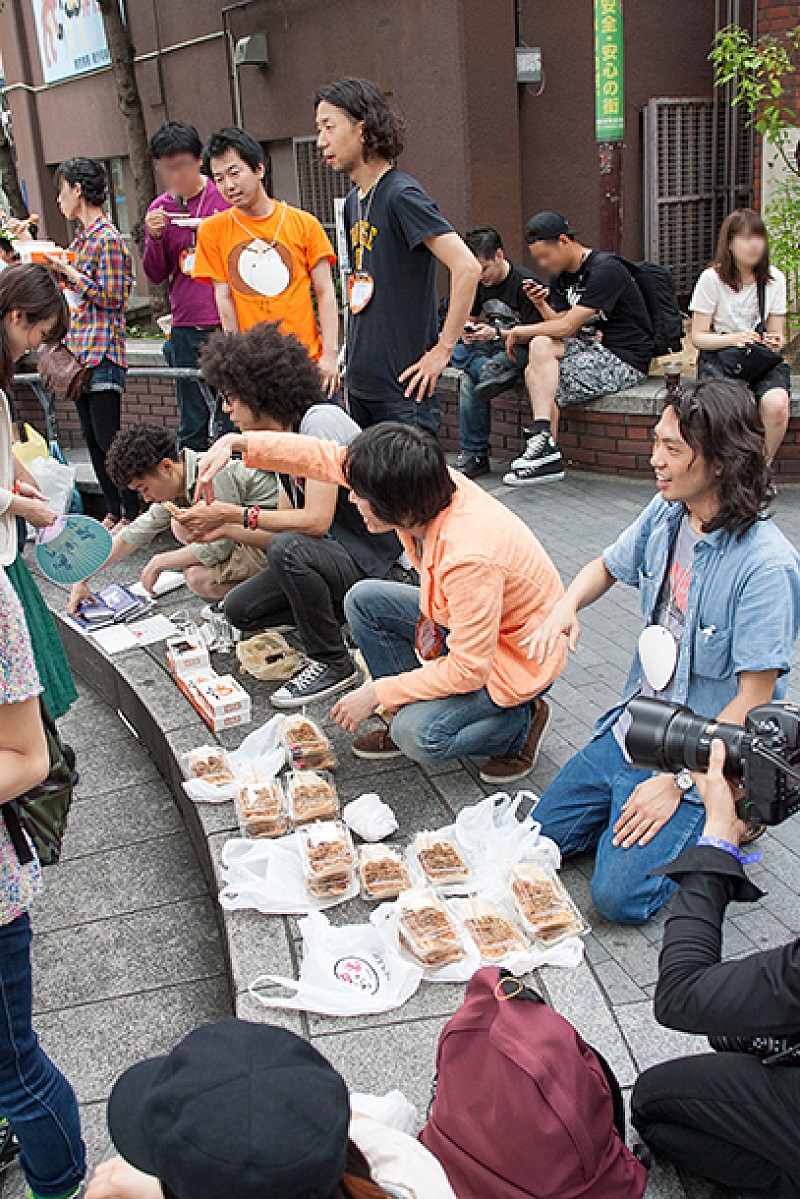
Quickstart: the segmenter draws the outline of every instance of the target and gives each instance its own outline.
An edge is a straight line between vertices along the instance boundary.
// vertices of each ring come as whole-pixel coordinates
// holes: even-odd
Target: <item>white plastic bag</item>
[[[37,486],[47,499],[49,506],[61,516],[69,512],[75,483],[75,468],[61,463],[52,457],[35,457],[31,462],[28,468],[35,480]]]
[[[365,841],[378,842],[393,834],[399,827],[395,814],[391,807],[379,798],[378,793],[365,793],[347,804],[343,811],[343,819],[350,829]]]
[[[420,968],[405,960],[387,944],[376,928],[369,925],[332,926],[321,913],[313,913],[299,923],[303,938],[303,957],[299,980],[266,974],[255,979],[249,987],[250,994],[265,1007],[296,1009],[331,1015],[364,1015],[391,1010],[404,1004],[418,989],[423,973]],[[294,991],[292,996],[270,995],[271,988]]]
[[[278,714],[247,736],[237,750],[228,752],[226,756],[236,779],[227,786],[215,786],[197,778],[187,778],[182,785],[187,796],[195,802],[218,803],[234,799],[238,786],[238,780],[245,778],[254,769],[262,778],[275,778],[286,763],[288,753],[280,741],[284,719],[283,715]],[[183,754],[182,767],[187,756]]]
[[[456,818],[455,833],[459,842],[472,858],[482,858],[502,864],[533,858],[556,871],[561,865],[561,855],[556,843],[541,835],[540,825],[530,818],[520,821],[516,813],[524,799],[538,799],[531,791],[518,791],[513,799],[506,793],[497,793],[462,810]]]
[[[308,891],[303,873],[298,836],[294,834],[273,840],[242,838],[232,838],[223,845],[221,864],[225,884],[219,894],[219,903],[227,910],[253,908],[265,914],[288,914],[303,915],[328,908],[358,895],[359,886],[356,874],[350,888],[341,895],[326,899],[313,898]]]

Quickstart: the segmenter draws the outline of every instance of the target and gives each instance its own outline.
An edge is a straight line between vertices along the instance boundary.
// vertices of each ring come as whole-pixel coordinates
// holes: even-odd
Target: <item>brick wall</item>
[[[574,408],[562,414],[559,435],[559,443],[571,469],[640,477],[649,477],[649,439],[656,418],[651,411],[610,411],[605,408]],[[166,382],[129,376],[127,389],[123,397],[122,418],[125,424],[141,421],[176,430],[178,421],[174,385]],[[530,423],[531,415],[527,399],[512,392],[495,400],[492,405],[491,455],[501,463],[515,458],[524,446],[523,428]],[[776,462],[776,475],[779,481],[800,483],[800,403],[795,401],[789,431]],[[440,390],[443,418],[440,440],[447,453],[456,453],[460,448],[456,378],[443,378]],[[43,430],[42,411],[30,388],[17,386],[12,392],[16,416]],[[83,443],[74,405],[58,405],[57,414],[62,446],[66,449]]]

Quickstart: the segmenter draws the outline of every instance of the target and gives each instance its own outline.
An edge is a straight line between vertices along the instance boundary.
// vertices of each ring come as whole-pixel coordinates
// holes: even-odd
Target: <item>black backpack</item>
[[[677,300],[673,278],[668,268],[648,260],[633,262],[620,257],[619,259],[634,279],[644,299],[653,326],[654,340],[653,356],[658,357],[668,353],[681,351],[684,332],[684,319]]]
[[[75,766],[75,757],[73,749],[61,741],[54,722],[44,702],[40,699],[40,709],[50,760],[50,770],[43,782],[16,799],[1,806],[8,833],[20,864],[24,865],[32,860],[32,854],[23,834],[23,828],[33,843],[42,866],[57,864],[60,858],[62,842],[78,776]]]

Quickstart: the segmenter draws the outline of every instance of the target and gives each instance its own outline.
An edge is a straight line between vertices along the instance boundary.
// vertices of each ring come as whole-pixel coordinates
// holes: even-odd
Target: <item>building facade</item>
[[[562,210],[590,244],[599,238],[599,173],[595,129],[594,3],[587,0],[249,0],[226,6],[216,0],[123,0],[137,58],[137,77],[149,132],[167,118],[189,120],[203,133],[239,121],[257,136],[269,154],[274,194],[309,208],[331,226],[334,198],[348,188],[319,161],[313,145],[313,95],[319,83],[348,73],[373,78],[404,114],[409,131],[402,166],[420,179],[458,230],[482,222],[499,227],[513,256],[521,256],[523,221],[541,207]],[[741,179],[727,177],[717,150],[720,130],[707,54],[717,25],[736,15],[744,24],[752,19],[747,0],[624,0],[625,120],[621,196],[622,251],[633,259],[648,253],[671,266],[684,293],[710,253],[715,225],[734,188],[749,188],[752,167],[745,156],[739,164]],[[77,152],[104,160],[112,180],[111,214],[128,235],[133,219],[125,130],[102,45],[95,44],[99,12],[93,0],[17,0],[0,11],[0,42],[19,165],[31,209],[41,213],[48,236],[66,237],[52,194],[52,167]],[[541,50],[541,72],[536,83],[517,83],[517,46]],[[70,51],[74,70],[53,67],[53,56]],[[245,57],[267,58],[267,63],[235,65],[237,43]],[[264,35],[267,43],[242,43],[252,35]]]

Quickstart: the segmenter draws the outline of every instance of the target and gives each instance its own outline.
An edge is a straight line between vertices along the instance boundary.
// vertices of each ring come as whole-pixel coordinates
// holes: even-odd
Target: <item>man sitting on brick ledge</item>
[[[150,508],[114,536],[109,564],[121,561],[137,549],[147,546],[159,533],[171,529],[181,543],[187,540],[181,525],[175,520],[171,509],[189,507],[194,492],[199,453],[187,447],[178,452],[174,434],[162,428],[140,424],[127,427],[116,434],[108,453],[107,468],[116,486],[135,489]],[[181,545],[178,549],[164,551],[154,555],[141,573],[141,583],[151,592],[163,570],[182,570],[188,587],[206,600],[220,600],[237,584],[261,571],[266,565],[265,549],[268,535],[263,535],[263,546],[239,543],[227,535],[205,544]],[[277,482],[272,472],[247,470],[240,462],[231,462],[217,480],[218,500],[274,508],[277,502]],[[83,602],[92,602],[92,594],[86,582],[72,587],[68,610],[75,615]]]
[[[542,662],[528,658],[521,644],[522,634],[539,628],[563,592],[555,567],[530,529],[503,505],[461,474],[448,469],[441,447],[428,432],[397,422],[384,422],[367,429],[346,446],[291,432],[232,434],[218,440],[203,457],[198,477],[200,494],[212,490],[212,481],[234,452],[241,451],[247,464],[345,486],[370,533],[396,532],[421,579],[421,587],[374,577],[356,582],[345,596],[344,613],[373,678],[337,701],[331,716],[342,728],[353,733],[382,706],[395,714],[389,732],[384,725],[357,738],[352,751],[362,759],[385,760],[404,754],[417,762],[431,763],[471,756],[490,756],[480,772],[483,780],[499,786],[522,778],[532,770],[550,715],[543,695],[563,668],[566,650],[560,641]]]
[[[507,354],[513,359],[518,346],[528,344],[528,365],[525,372],[526,386],[530,394],[534,421],[525,452],[514,461],[503,482],[513,487],[556,481],[564,477],[563,459],[557,444],[558,409],[637,385],[646,377],[654,347],[653,327],[644,298],[632,275],[616,256],[584,246],[561,214],[544,210],[527,223],[525,233],[536,270],[550,276],[549,287],[526,282],[525,291],[542,316],[541,323],[513,328],[505,334]]]
[[[629,701],[639,694],[686,705],[699,715],[741,725],[751,708],[784,696],[800,619],[800,557],[766,513],[770,492],[763,423],[745,385],[729,380],[707,379],[671,396],[655,429],[652,463],[660,493],[604,553],[581,570],[530,643],[530,653],[538,661],[547,661],[560,643],[575,651],[581,631],[576,613],[601,598],[618,580],[639,589],[645,626],[620,704],[601,717],[587,746],[563,767],[534,809],[534,817],[567,856],[597,849],[591,893],[596,907],[611,921],[644,924],[664,906],[677,885],[666,876],[652,873],[696,841],[703,824],[704,809],[688,771],[656,774],[632,765],[626,749]],[[653,670],[653,626],[661,627],[659,657]]]

